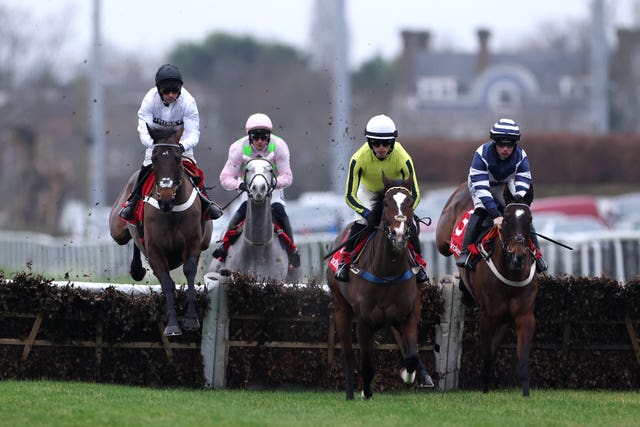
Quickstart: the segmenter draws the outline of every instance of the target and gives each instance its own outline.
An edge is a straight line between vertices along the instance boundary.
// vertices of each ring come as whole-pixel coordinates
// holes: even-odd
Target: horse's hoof
[[[196,331],[200,329],[200,324],[198,318],[187,318],[185,317],[183,322],[183,326],[185,330],[192,331]]]
[[[182,335],[182,331],[178,325],[167,325],[164,330],[163,334],[165,335],[163,336],[177,336]]]
[[[404,367],[400,372],[401,377],[405,383],[406,384],[410,384],[414,382],[416,374],[415,370],[411,373],[409,373]]]
[[[130,272],[132,279],[136,281],[140,281],[144,278],[146,273],[146,269],[141,267],[142,268],[136,269],[132,268]]]
[[[232,273],[231,270],[222,268],[224,269],[222,269],[219,270],[219,274],[222,276],[227,277],[231,276]]]
[[[364,390],[361,392],[361,396],[362,400],[368,400],[372,399],[372,394],[367,395]]]
[[[435,385],[432,379],[429,375],[425,375],[427,376],[417,385],[421,388],[433,388]]]

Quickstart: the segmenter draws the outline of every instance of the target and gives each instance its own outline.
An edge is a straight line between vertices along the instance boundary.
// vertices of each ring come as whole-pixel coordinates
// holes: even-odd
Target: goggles
[[[250,131],[249,134],[251,141],[259,141],[257,140],[269,141],[270,137],[270,132],[265,130],[261,130],[257,131]]]
[[[497,147],[515,147],[517,143],[518,142],[511,139],[506,138],[502,138],[494,141]]]
[[[180,88],[178,87],[163,87],[165,88],[161,88],[160,91],[163,95],[167,95],[172,93],[176,94],[179,94],[180,92]]]
[[[387,139],[368,138],[368,142],[370,143],[372,147],[382,146],[385,147],[389,147],[395,142],[395,138]]]

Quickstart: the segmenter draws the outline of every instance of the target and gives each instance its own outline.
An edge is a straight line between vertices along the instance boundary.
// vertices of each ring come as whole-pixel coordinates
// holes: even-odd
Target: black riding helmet
[[[180,90],[183,83],[181,73],[177,66],[170,64],[165,64],[160,66],[155,77],[156,87],[161,98],[166,106],[170,105],[164,101],[164,97],[162,91],[164,89],[174,89],[178,91],[178,96],[180,96]]]
[[[155,79],[156,86],[160,86],[161,83],[171,80],[177,81],[181,86],[183,83],[181,73],[177,66],[170,64],[165,64],[160,66],[156,74]]]

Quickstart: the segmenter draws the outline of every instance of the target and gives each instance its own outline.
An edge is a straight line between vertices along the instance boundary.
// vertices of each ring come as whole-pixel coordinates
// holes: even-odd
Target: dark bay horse
[[[229,247],[227,256],[223,264],[214,258],[208,271],[219,271],[223,270],[238,271],[265,279],[269,278],[281,281],[287,279],[289,262],[286,250],[274,231],[273,217],[271,203],[272,195],[277,183],[273,164],[265,158],[255,158],[248,161],[245,165],[244,181],[248,198],[247,205],[246,218],[240,238]]]
[[[364,387],[362,395],[366,400],[372,396],[371,384],[375,370],[373,357],[375,333],[383,327],[391,326],[400,332],[402,342],[403,368],[401,375],[406,384],[413,382],[416,374],[427,375],[418,353],[417,332],[421,314],[420,292],[411,263],[408,245],[411,235],[414,218],[412,193],[414,180],[410,177],[406,180],[387,180],[383,175],[384,189],[376,194],[371,214],[378,225],[363,249],[353,262],[348,283],[335,280],[332,267],[327,268],[327,280],[332,293],[337,333],[342,346],[342,355],[346,387],[346,399],[354,399],[355,375],[355,359],[352,340],[352,319],[357,321],[357,340],[360,347],[360,369]],[[335,247],[341,244],[350,229],[346,228],[334,243]]]
[[[154,143],[152,158],[152,172],[155,178],[155,182],[152,193],[144,199],[143,218],[143,236],[141,236],[136,225],[126,223],[117,216],[132,189],[137,177],[137,172],[130,178],[127,185],[112,207],[110,215],[110,227],[111,235],[118,244],[125,245],[132,237],[135,243],[130,273],[133,279],[138,281],[143,279],[146,271],[142,266],[140,251],[144,254],[154,274],[160,282],[162,291],[165,296],[167,305],[167,321],[164,331],[165,336],[180,335],[182,331],[178,323],[175,307],[175,283],[169,271],[182,265],[187,282],[187,307],[182,326],[188,330],[198,330],[200,325],[195,307],[195,290],[194,283],[201,251],[207,249],[211,240],[212,226],[211,221],[203,221],[200,198],[185,170],[179,143],[183,127],[167,129],[148,129]]]
[[[483,360],[481,375],[483,392],[488,392],[493,373],[499,329],[505,326],[509,320],[513,320],[517,339],[517,359],[516,374],[521,386],[523,396],[529,396],[530,380],[529,358],[535,327],[534,309],[537,290],[537,280],[535,261],[530,245],[532,216],[529,206],[534,193],[530,192],[525,199],[525,203],[510,203],[510,194],[507,189],[505,196],[506,205],[501,228],[493,226],[478,247],[482,258],[477,264],[474,271],[458,268],[460,277],[479,305],[480,311],[479,331]],[[436,242],[439,252],[445,256],[451,256],[450,245],[454,233],[459,233],[462,229],[461,221],[464,214],[474,207],[466,183],[462,183],[454,192],[444,206],[436,231]]]

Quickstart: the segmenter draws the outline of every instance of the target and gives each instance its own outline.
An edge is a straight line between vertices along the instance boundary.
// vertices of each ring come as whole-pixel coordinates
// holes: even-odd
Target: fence
[[[82,278],[92,278],[96,280],[127,280],[132,252],[132,243],[120,247],[107,236],[86,240],[63,238],[34,233],[2,231],[0,235],[0,267],[20,272],[26,268],[58,278],[68,275],[73,279]],[[636,277],[640,271],[640,231],[626,232],[609,231],[605,233],[575,235],[557,240],[573,248],[569,250],[544,240],[540,239],[543,252],[549,264],[548,275],[559,275],[602,276],[613,278],[623,283]],[[329,251],[335,236],[328,234],[298,236],[297,242],[301,255],[302,266],[298,269],[296,278],[301,284],[310,280],[324,281],[325,262],[324,257]],[[433,277],[442,277],[455,271],[454,257],[443,257],[437,252],[434,233],[426,233],[421,236],[424,257],[428,265],[428,273]],[[204,277],[212,258],[210,249],[202,254],[200,264],[200,277]]]

